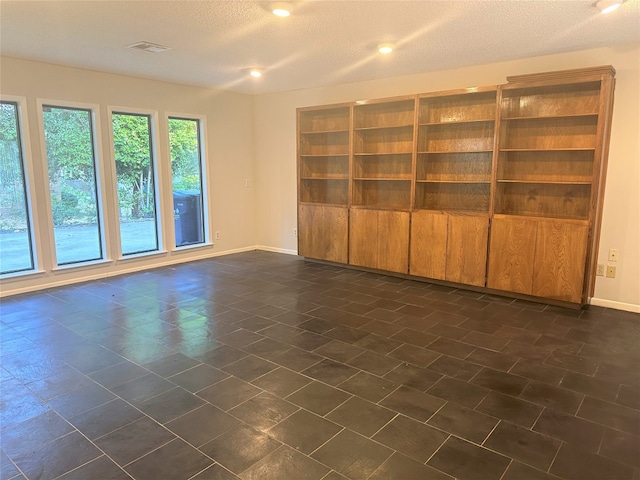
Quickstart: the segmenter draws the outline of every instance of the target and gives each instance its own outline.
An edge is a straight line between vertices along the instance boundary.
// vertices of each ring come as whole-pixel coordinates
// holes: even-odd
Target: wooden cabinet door
[[[349,264],[373,268],[377,268],[378,237],[378,211],[365,209],[351,209],[349,219]]]
[[[446,280],[470,285],[485,286],[488,235],[488,216],[449,215],[447,233]]]
[[[588,226],[584,224],[572,224],[549,221],[542,221],[538,223],[533,281],[533,295],[581,304],[583,291],[588,233]]]
[[[409,212],[387,211],[378,211],[377,254],[377,267],[378,269],[401,273],[408,273],[409,246]]]
[[[447,227],[448,214],[425,211],[417,211],[412,213],[411,224],[410,269],[410,274],[425,277],[444,280],[446,271]]]
[[[299,205],[298,228],[298,255],[313,258],[321,258],[322,227],[323,207],[319,205]]]
[[[345,207],[324,206],[324,213],[323,223],[324,233],[323,240],[325,245],[323,252],[325,260],[346,264],[348,261],[348,209]]]
[[[537,221],[517,218],[510,218],[494,217],[491,230],[491,236],[489,254],[489,267],[487,281],[487,287],[494,289],[527,294],[531,294],[533,289],[533,275],[536,241]]]
[[[350,214],[349,237],[349,264],[402,273],[407,273],[408,267],[409,223],[409,212],[384,211],[365,209],[352,209]]]
[[[342,263],[347,263],[348,216],[346,207],[337,207],[318,205],[299,205],[298,234],[298,254],[306,257]]]

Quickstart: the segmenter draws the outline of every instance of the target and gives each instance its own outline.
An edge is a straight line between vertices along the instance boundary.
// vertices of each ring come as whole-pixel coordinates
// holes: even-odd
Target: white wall
[[[201,115],[206,117],[207,176],[210,187],[209,223],[211,232],[221,231],[221,238],[212,245],[169,252],[144,258],[117,260],[98,265],[63,269],[46,269],[42,273],[3,279],[0,285],[3,295],[71,282],[107,276],[154,266],[206,257],[226,252],[254,248],[256,241],[254,187],[245,188],[245,179],[253,179],[253,96],[91,71],[4,57],[0,59],[0,94],[26,97],[31,154],[28,167],[36,173],[37,181],[35,185],[37,223],[44,240],[40,250],[46,258],[51,244],[50,224],[42,193],[44,188],[43,167],[47,160],[39,129],[37,99],[97,104],[99,109],[101,148],[99,155],[108,164],[111,160],[107,106],[158,111],[159,121],[158,160],[170,173],[166,121],[167,114]],[[165,198],[160,200],[165,207],[165,221],[172,222],[172,198]],[[114,243],[118,238],[109,238]]]
[[[506,83],[506,76],[612,64],[617,71],[617,83],[599,257],[599,263],[607,263],[608,248],[617,248],[620,252],[616,279],[598,278],[592,303],[607,306],[640,312],[640,45],[634,44],[620,47],[596,49],[556,55],[531,58],[479,66],[357,83],[256,96],[254,107],[255,137],[255,169],[257,204],[258,244],[293,251],[297,250],[297,242],[292,232],[296,225],[296,108],[300,107],[400,95]]]
[[[0,58],[0,94],[27,97],[31,147],[31,166],[37,169],[46,161],[40,141],[36,98],[99,104],[101,118],[102,156],[109,156],[107,105],[158,111],[161,120],[167,112],[200,115],[207,117],[208,177],[211,189],[209,222],[212,231],[220,230],[222,236],[215,245],[182,252],[170,252],[159,257],[112,262],[98,267],[48,272],[15,279],[3,279],[0,285],[3,294],[121,273],[167,263],[188,260],[261,246],[271,250],[295,253],[298,244],[292,230],[296,227],[296,138],[295,111],[297,107],[505,83],[505,76],[610,64],[617,69],[617,83],[599,259],[606,264],[608,248],[620,250],[616,279],[598,278],[593,303],[640,312],[640,44],[598,49],[358,83],[255,96],[244,95],[9,58]],[[47,213],[39,201],[36,206],[40,225],[47,226]],[[166,139],[160,136],[160,161],[167,162]],[[248,177],[252,187],[243,186]],[[43,184],[34,186],[41,192]]]

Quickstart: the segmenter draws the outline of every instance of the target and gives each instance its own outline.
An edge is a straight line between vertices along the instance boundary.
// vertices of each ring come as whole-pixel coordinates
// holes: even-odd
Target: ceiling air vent
[[[129,48],[143,51],[151,53],[159,53],[170,49],[171,48],[160,45],[142,41],[126,46]]]

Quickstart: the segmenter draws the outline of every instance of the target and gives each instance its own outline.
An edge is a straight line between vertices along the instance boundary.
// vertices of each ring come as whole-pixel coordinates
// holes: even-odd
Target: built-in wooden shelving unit
[[[543,298],[581,304],[591,296],[605,176],[615,72],[611,66],[509,77],[503,85],[298,109],[299,253],[309,257]]]

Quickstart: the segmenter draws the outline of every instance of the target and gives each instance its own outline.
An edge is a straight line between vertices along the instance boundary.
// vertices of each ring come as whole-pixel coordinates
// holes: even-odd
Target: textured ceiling
[[[390,77],[562,52],[640,42],[640,0],[629,0],[615,12],[605,15],[599,13],[592,0],[572,0],[378,1],[372,0],[350,1],[326,0],[294,2],[294,12],[289,18],[279,18],[270,13],[267,2],[218,0],[214,1],[2,1],[0,5],[0,51],[2,55],[195,85],[214,87],[250,94],[281,91]],[[124,48],[138,40],[169,46],[171,50],[155,54]],[[376,44],[388,42],[396,44],[397,50],[387,57],[376,52]],[[265,75],[259,79],[248,78],[246,69],[254,66],[264,67]]]

